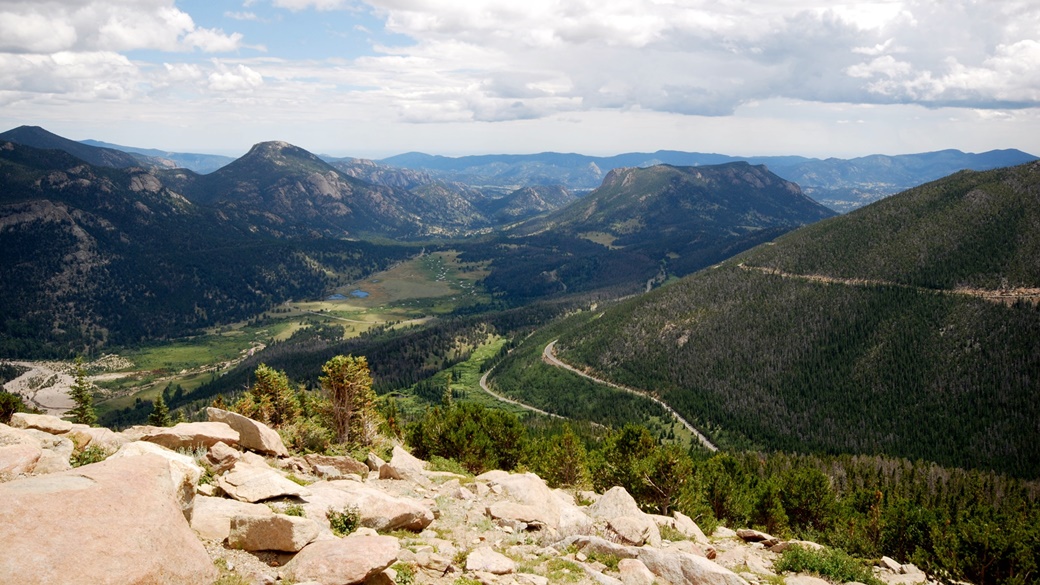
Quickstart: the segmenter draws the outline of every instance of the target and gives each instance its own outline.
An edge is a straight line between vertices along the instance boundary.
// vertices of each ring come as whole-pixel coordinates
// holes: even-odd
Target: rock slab
[[[0,556],[0,574],[7,583],[61,583],[65,585],[112,585],[135,584],[174,585],[210,585],[217,578],[217,572],[203,546],[191,530],[183,514],[178,490],[174,486],[169,462],[152,454],[104,461],[65,472],[13,481],[0,486],[0,542],[4,543],[4,554]]]
[[[341,539],[316,541],[303,548],[282,570],[283,578],[296,580],[297,582],[314,581],[327,585],[348,585],[362,582],[378,574],[395,562],[400,551],[400,546],[396,538],[385,536],[352,536]]]
[[[239,434],[238,445],[244,448],[268,455],[280,457],[288,457],[289,453],[277,431],[262,423],[236,413],[213,407],[207,407],[207,417],[210,422],[224,423]]]

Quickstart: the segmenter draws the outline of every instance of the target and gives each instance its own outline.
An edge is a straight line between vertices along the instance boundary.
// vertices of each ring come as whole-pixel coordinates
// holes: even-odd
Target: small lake
[[[342,294],[338,293],[326,297],[328,298],[324,299],[327,301],[334,301],[345,300],[348,298]]]
[[[369,293],[360,289],[356,289],[350,293],[351,296],[357,298],[364,298],[369,296]]]

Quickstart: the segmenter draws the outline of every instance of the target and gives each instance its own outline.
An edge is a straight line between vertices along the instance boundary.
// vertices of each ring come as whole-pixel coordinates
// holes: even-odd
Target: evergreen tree
[[[97,424],[97,416],[93,406],[93,396],[91,392],[91,385],[86,379],[86,374],[82,357],[78,357],[75,362],[74,384],[69,388],[69,394],[76,406],[68,412],[73,423],[92,425]]]
[[[160,394],[155,400],[152,413],[148,416],[148,424],[163,427],[170,426],[172,421],[170,417],[168,408],[162,394]]]
[[[367,444],[373,440],[378,429],[377,416],[374,406],[375,394],[372,388],[372,379],[367,360],[364,356],[355,357],[339,355],[324,364],[319,382],[329,401],[329,416],[336,439],[341,442]]]

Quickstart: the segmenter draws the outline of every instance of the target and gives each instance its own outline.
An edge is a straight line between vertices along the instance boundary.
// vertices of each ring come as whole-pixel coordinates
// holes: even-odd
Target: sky
[[[973,152],[1014,147],[1040,156],[1040,3],[1035,0],[880,0],[873,2],[785,0],[0,0],[0,130],[34,124],[66,137],[182,152],[242,154],[259,141],[284,140],[316,153],[373,158],[414,151],[451,156],[496,153],[576,152],[595,156],[666,149],[747,156],[788,154],[818,157],[913,153],[953,148]]]

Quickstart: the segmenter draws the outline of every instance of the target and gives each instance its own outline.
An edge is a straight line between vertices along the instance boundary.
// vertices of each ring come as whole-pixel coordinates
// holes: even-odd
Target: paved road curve
[[[718,448],[666,403],[646,392],[616,384],[590,375],[558,359],[555,354],[555,345],[558,340],[553,340],[543,349],[543,357],[551,365],[562,368],[600,384],[644,397],[653,401],[661,406],[694,435],[704,447],[713,452],[718,450]]]

